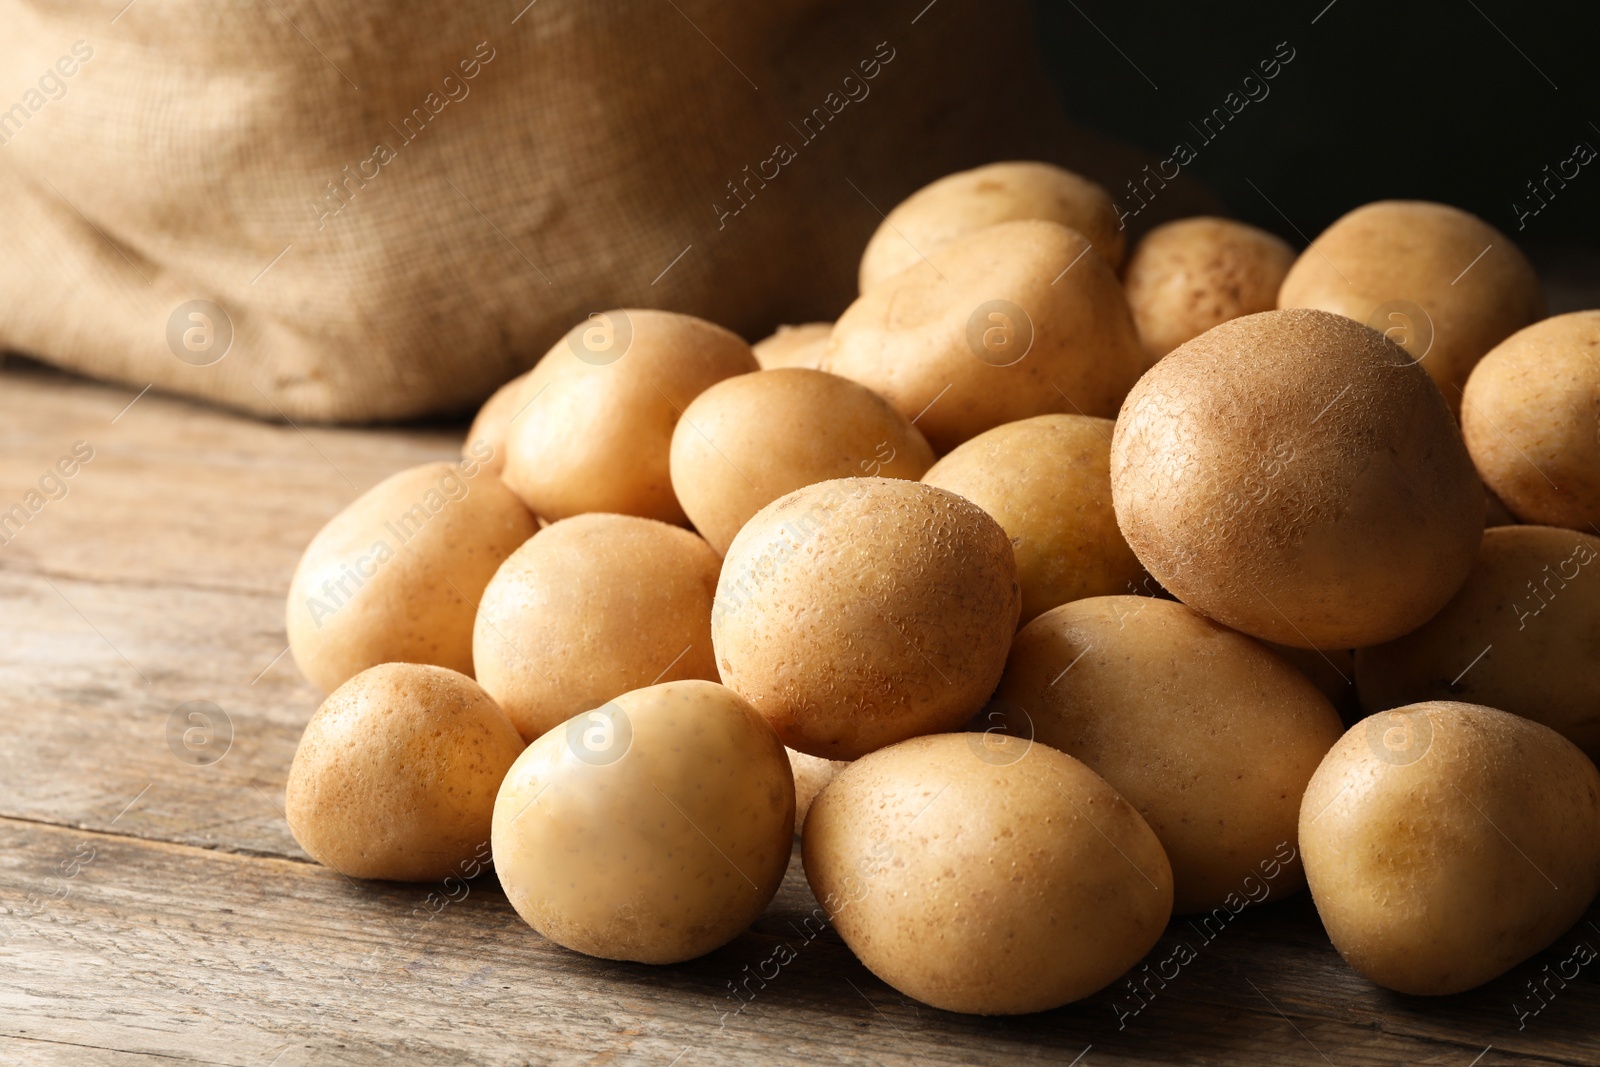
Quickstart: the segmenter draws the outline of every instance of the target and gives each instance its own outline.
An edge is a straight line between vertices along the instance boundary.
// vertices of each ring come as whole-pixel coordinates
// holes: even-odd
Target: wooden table
[[[491,873],[448,900],[441,887],[354,882],[308,861],[281,817],[285,776],[301,729],[320,699],[286,655],[282,598],[299,553],[317,527],[362,491],[398,468],[454,454],[461,428],[372,431],[295,428],[248,421],[154,393],[103,386],[13,362],[0,373],[0,512],[17,502],[80,440],[94,455],[0,551],[0,1064],[153,1064],[166,1061],[284,1067],[315,1063],[748,1065],[753,1064],[1250,1064],[1415,1065],[1600,1064],[1600,961],[1538,1000],[1528,991],[1584,944],[1600,949],[1600,909],[1512,973],[1470,994],[1435,1000],[1392,995],[1358,978],[1333,951],[1305,894],[1244,913],[1209,943],[1184,921],[1175,922],[1149,960],[1153,971],[1184,940],[1197,956],[1140,1003],[1120,986],[1058,1011],[1009,1020],[962,1017],[920,1006],[875,980],[830,931],[806,943],[797,922],[815,906],[795,859],[780,895],[754,929],[704,959],[666,969],[591,960],[550,945],[515,917]],[[784,940],[797,957],[745,1000],[731,992]],[[199,700],[217,706],[209,735],[179,707]]]

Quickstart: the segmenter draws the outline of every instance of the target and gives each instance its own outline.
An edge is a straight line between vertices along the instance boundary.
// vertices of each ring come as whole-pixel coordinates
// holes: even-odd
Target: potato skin
[[[522,414],[524,406],[529,398],[526,388],[531,370],[508,381],[493,393],[482,405],[469,428],[463,447],[463,457],[468,458],[481,454],[486,456],[482,464],[486,469],[498,474],[503,470],[505,462],[506,440],[510,424]]]
[[[764,714],[789,748],[830,759],[849,759],[918,734],[957,729],[982,706],[998,682],[1021,607],[1012,550],[1004,532],[984,511],[955,494],[916,482],[877,478],[826,481],[791,493],[762,509],[735,538],[720,573],[712,619],[713,639],[722,680]]]
[[[1469,704],[1429,701],[1380,714],[1352,727],[1323,760],[1304,797],[1300,820],[1301,850],[1310,888],[1326,930],[1341,955],[1368,980],[1403,993],[1440,996],[1480,986],[1545,947],[1581,916],[1600,887],[1600,772],[1576,747],[1548,728],[1506,712]]]
[[[752,350],[762,370],[771,370],[792,367],[819,369],[823,353],[833,328],[832,322],[815,322],[806,324],[780,326],[773,334],[752,345]]]
[[[495,702],[471,678],[437,666],[391,662],[365,670],[331,693],[309,721],[291,764],[286,789],[286,819],[297,841],[315,860],[350,877],[411,881],[437,881],[449,876],[470,877],[486,862],[494,801],[501,781],[524,748],[516,730]]]
[[[1234,319],[1185,344],[1151,369],[1132,390],[1118,418],[1110,462],[1114,504],[1123,535],[1153,577],[1185,603],[1251,636],[1297,647],[1354,648],[1390,640],[1424,623],[1457,591],[1473,564],[1484,525],[1485,496],[1450,413],[1433,382],[1400,349],[1375,331],[1341,316],[1315,310],[1284,310]]]
[[[1155,835],[1133,807],[1085,765],[1044,745],[1015,738],[980,740],[977,734],[944,734],[917,738],[878,751],[846,767],[814,802],[803,835],[803,864],[809,884],[846,944],[874,974],[904,994],[944,1010],[991,1015],[1042,1011],[1083,998],[1118,978],[1156,943],[1171,914],[1171,869]]]
[[[816,797],[848,763],[811,756],[786,748],[794,779],[796,793],[795,834],[800,834],[810,807]]]
[[[1518,525],[1486,530],[1475,568],[1453,599],[1422,627],[1391,642],[1356,652],[1356,679],[1362,703],[1368,712],[1429,700],[1457,699],[1515,713],[1558,731],[1594,759],[1600,759],[1600,601],[1600,537],[1554,527]]]

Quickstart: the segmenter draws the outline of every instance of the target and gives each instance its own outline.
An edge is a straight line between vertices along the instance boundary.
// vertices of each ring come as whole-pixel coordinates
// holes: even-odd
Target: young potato
[[[529,925],[560,945],[592,956],[657,964],[680,962],[716,949],[747,929],[773,898],[788,866],[793,838],[795,791],[783,747],[767,723],[740,697],[715,683],[688,679],[632,691],[541,736],[516,760],[500,789],[492,817],[495,870],[511,904]]]
[[[504,474],[507,485],[539,516],[552,521],[587,512],[630,514],[682,525],[687,520],[672,491],[669,469],[670,441],[680,414],[702,390],[726,378],[760,369],[745,341],[721,327],[685,314],[628,308],[599,313],[575,327],[544,356],[527,378],[525,409],[508,430]]]
[[[856,380],[880,393],[919,427],[939,454],[999,424],[1056,411],[1109,417],[1148,364],[1116,275],[1082,234],[1050,221],[1000,222],[956,240],[858,298],[836,322],[821,369]]]
[[[952,493],[916,482],[877,478],[852,478],[820,483],[789,494],[763,508],[736,536],[720,572],[712,618],[712,636],[722,680],[766,716],[787,746],[814,756],[846,761],[908,737],[958,728],[982,706],[998,682],[1018,617],[1020,597],[1011,545],[1004,532],[981,508]]]
[[[832,322],[815,322],[806,324],[780,326],[774,334],[754,344],[751,348],[762,370],[767,370],[794,367],[819,369],[822,356],[833,327]]]
[[[361,495],[318,532],[305,551],[291,581],[286,608],[287,633],[294,660],[308,680],[327,693],[365,669],[387,662],[433,663],[472,676],[472,628],[478,599],[500,563],[538,530],[537,520],[493,473],[483,468],[481,455],[457,463],[429,463],[397,473]]]
[[[526,386],[532,372],[529,371],[505,383],[482,405],[469,428],[463,448],[463,457],[484,455],[483,467],[497,474],[503,470],[505,461],[506,439],[511,422],[522,414],[528,398]]]
[[[1303,873],[1293,862],[1300,797],[1325,753],[1343,734],[1343,724],[1327,699],[1305,676],[1259,643],[1227,629],[1179,603],[1137,596],[1107,596],[1075,601],[1045,613],[1018,633],[995,701],[1007,733],[1035,740],[1081,760],[1132,803],[1160,840],[1172,867],[1175,913],[1237,911],[1248,902],[1288,895],[1303,886]],[[1262,863],[1282,860],[1279,876],[1267,884],[1257,878]]]
[[[1362,703],[1368,712],[1426,700],[1459,699],[1519,714],[1560,732],[1594,759],[1600,759],[1600,590],[1600,537],[1555,527],[1510,525],[1485,532],[1476,567],[1455,597],[1421,628],[1386,644],[1356,652],[1356,679]]]
[[[1270,642],[1262,643],[1298,670],[1322,692],[1347,725],[1363,717],[1355,681],[1355,649],[1337,649],[1298,648]]]
[[[1145,572],[1119,532],[1112,506],[1109,467],[1113,421],[1077,415],[1044,415],[998,426],[958,446],[923,475],[923,482],[954,492],[980,506],[1000,524],[1012,542],[1022,594],[1022,624],[1057,605],[1086,597],[1122,593],[1137,587]]]
[[[1473,371],[1465,387],[1461,421],[1467,446],[1484,481],[1518,519],[1526,522],[1593,531],[1600,527],[1600,309],[1553,317],[1524,328],[1492,349]]]
[[[687,407],[673,435],[670,454],[673,490],[691,522],[717,553],[723,556],[741,527],[763,507],[791,491],[826,480],[858,476],[917,479],[933,464],[933,452],[920,431],[881,397],[855,382],[816,370],[788,368],[729,378],[707,389]]]
[[[1131,804],[1084,764],[1039,743],[971,734],[945,734],[909,740],[866,756],[844,769],[814,802],[803,833],[803,864],[812,892],[845,942],[874,975],[910,997],[944,1010],[989,1015],[1044,1011],[1085,997],[1115,980],[1155,945],[1171,914],[1173,875],[1158,839]]]
[[[1342,316],[1315,310],[1285,310],[1246,316],[1215,327],[1157,363],[1130,393],[1117,420],[1110,462],[1114,504],[1121,532],[1150,574],[1186,604],[1251,636],[1298,647],[1355,648],[1390,640],[1421,625],[1454,595],[1473,565],[1484,524],[1485,496],[1450,412],[1422,369],[1378,332]]]
[[[1111,198],[1101,186],[1063,168],[1040,162],[1000,162],[953,174],[925,186],[892,209],[871,238],[861,259],[858,288],[864,293],[958,239],[991,225],[1018,220],[1045,220],[1073,228],[1090,239],[1097,253],[1114,270],[1122,263],[1125,237]]]
[[[816,797],[848,763],[811,756],[786,748],[794,779],[796,795],[795,834],[800,834],[810,807]]]
[[[308,722],[288,773],[285,809],[288,825],[300,845],[319,862],[350,877],[411,881],[475,877],[486,864],[493,809],[499,785],[523,749],[522,739],[504,713],[473,679],[447,669],[422,664],[390,663],[364,670],[331,693]]]
[[[1127,298],[1141,340],[1152,361],[1162,358],[1178,346],[1228,320],[1276,308],[1279,289],[1296,255],[1289,244],[1261,229],[1224,218],[1194,217],[1163,224],[1143,236],[1123,272]]]
[[[1453,411],[1460,409],[1462,390],[1475,364],[1501,340],[1544,315],[1544,296],[1538,277],[1524,255],[1508,237],[1472,214],[1446,205],[1422,201],[1381,201],[1362,206],[1341,217],[1311,243],[1290,268],[1279,293],[1278,308],[1312,308],[1342,314],[1382,331],[1422,365],[1439,387]]]
[[[1600,771],[1574,746],[1549,728],[1506,712],[1464,703],[1428,702],[1380,713],[1352,727],[1328,754],[1313,777],[1302,802],[1299,829],[1303,861],[1316,908],[1336,949],[1360,974],[1383,987],[1414,995],[1443,995],[1471,989],[1494,978],[1551,943],[1582,915],[1600,887]]]
[[[586,514],[553,523],[506,559],[484,590],[473,634],[473,655],[480,683],[501,705],[528,742],[574,716],[601,705],[623,693],[665,680],[717,678],[710,633],[711,607],[721,561],[695,533],[653,520],[613,514]]]

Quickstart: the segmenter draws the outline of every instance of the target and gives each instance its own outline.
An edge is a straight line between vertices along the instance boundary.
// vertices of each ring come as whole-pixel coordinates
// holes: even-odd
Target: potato
[[[331,693],[309,721],[291,763],[286,789],[286,820],[297,841],[315,860],[350,877],[413,881],[475,877],[488,862],[492,812],[500,783],[522,751],[522,740],[505,714],[473,679],[442,667],[391,662],[364,670]]]
[[[1447,205],[1421,201],[1381,201],[1362,206],[1341,217],[1313,241],[1291,267],[1279,293],[1278,308],[1313,308],[1344,315],[1383,331],[1424,367],[1440,388],[1453,412],[1460,407],[1462,390],[1475,363],[1502,340],[1545,314],[1541,283],[1527,259],[1509,238],[1476,216]]]
[[[484,591],[473,635],[473,654],[480,683],[500,704],[528,742],[576,715],[597,707],[623,693],[665,680],[717,679],[710,634],[711,607],[721,561],[696,534],[655,520],[612,514],[586,514],[553,523],[505,560]]]
[[[524,414],[511,426],[506,444],[505,482],[538,516],[553,521],[589,511],[629,514],[680,524],[687,520],[672,491],[668,456],[673,430],[682,411],[703,389],[726,378],[760,369],[748,345],[733,333],[701,319],[664,311],[629,309],[598,313],[572,329],[532,370],[524,387],[528,395]]]
[[[944,1010],[983,1014],[1013,1014],[1046,1010],[1083,998],[1120,977],[1155,944],[1171,915],[1172,875],[1160,843],[1137,811],[1097,774],[1070,756],[1022,739],[946,734],[909,740],[871,754],[845,768],[814,802],[803,834],[803,864],[811,889],[843,939],[873,974],[910,997]]]
[[[918,734],[957,729],[983,705],[998,682],[1018,616],[1020,599],[1012,550],[1004,531],[979,507],[952,493],[916,482],[877,478],[826,481],[791,493],[762,509],[736,536],[720,572],[712,618],[712,633],[721,679],[767,717],[787,746],[814,756],[847,760]]]
[[[1143,346],[1153,362],[1213,327],[1231,319],[1276,308],[1279,288],[1296,256],[1292,248],[1278,237],[1252,226],[1224,218],[1194,217],[1167,223],[1152,229],[1137,245],[1124,272],[1127,299]]]
[[[807,813],[815,798],[848,763],[811,756],[786,748],[794,780],[796,795],[795,834],[801,833]]]
[[[1303,874],[1294,860],[1300,795],[1325,754],[1344,731],[1332,705],[1305,676],[1259,643],[1219,625],[1179,603],[1137,596],[1107,596],[1075,601],[1045,613],[1018,633],[995,701],[1007,733],[1035,740],[1083,761],[1135,807],[1159,839],[1171,864],[1175,913],[1236,912],[1248,902],[1288,895],[1303,886]],[[1276,877],[1262,881],[1263,864],[1269,864]]]
[[[1526,522],[1593,531],[1600,527],[1600,311],[1591,310],[1557,316],[1524,328],[1491,350],[1473,371],[1465,387],[1461,421],[1467,446],[1484,481],[1518,519]]]
[[[472,675],[472,633],[477,601],[499,564],[538,530],[537,521],[493,473],[472,457],[457,464],[440,462],[421,465],[393,475],[357,498],[316,534],[296,567],[287,598],[286,629],[295,661],[307,679],[327,693],[365,669],[387,662],[429,663]]]
[[[923,477],[923,482],[957,493],[984,509],[1000,524],[1012,542],[1022,594],[1021,622],[1025,623],[1057,605],[1080,598],[1129,592],[1137,587],[1145,572],[1118,530],[1111,500],[1109,458],[1113,424],[1110,420],[1076,415],[1043,415],[996,427],[962,444],[938,461]]]
[[[1447,406],[1422,369],[1377,332],[1336,314],[1287,309],[1234,319],[1185,344],[1152,368],[1131,392],[1116,423],[1111,462],[1113,499],[1120,528],[1136,555],[1155,578],[1185,603],[1236,630],[1295,647],[1353,648],[1387,641],[1421,625],[1453,596],[1472,567],[1484,523],[1485,496]]]
[[[521,755],[506,776],[493,809],[493,857],[501,884],[518,914],[541,934],[568,948],[602,958],[660,964],[688,960],[722,946],[750,926],[774,896],[789,864],[796,797],[784,749],[766,722],[736,694],[712,682],[685,679],[635,690],[542,736]]]
[[[1298,648],[1272,642],[1262,642],[1270,649],[1298,670],[1320,690],[1347,724],[1363,717],[1355,684],[1355,649],[1337,649]]]
[[[826,480],[857,476],[917,479],[933,464],[933,452],[920,432],[881,397],[855,382],[814,370],[791,368],[738,376],[711,386],[688,406],[673,435],[671,447],[672,486],[690,521],[718,554],[723,555],[742,526],[763,507],[791,491]]]
[[[1016,221],[986,227],[934,251],[928,258],[860,296],[836,322],[821,369],[861,382],[881,395],[914,422],[940,454],[984,431],[1006,422],[1057,411],[1109,417],[1147,364],[1116,275],[1079,232],[1045,221]]]
[[[754,344],[751,348],[762,370],[769,370],[791,367],[818,369],[824,349],[833,327],[832,322],[815,322],[806,324],[780,326],[774,334]]]
[[[890,211],[871,238],[860,262],[859,287],[862,294],[880,285],[904,269],[918,264],[941,248],[980,229],[1000,223],[1022,220],[1044,220],[1070,227],[1086,236],[1104,261],[1114,270],[1122,263],[1125,239],[1112,199],[1101,186],[1065,169],[1041,162],[999,162],[946,176],[917,191]]]
[[[1508,526],[1486,531],[1475,568],[1457,595],[1421,628],[1386,644],[1356,652],[1356,678],[1363,706],[1370,712],[1426,700],[1458,699],[1519,714],[1560,732],[1594,759],[1600,759],[1600,602],[1600,537],[1554,527]]]
[[[1404,994],[1435,995],[1465,991],[1492,979],[1551,943],[1582,915],[1600,887],[1600,774],[1575,746],[1547,727],[1499,710],[1464,703],[1426,702],[1382,713],[1352,727],[1322,761],[1305,794],[1300,817],[1301,852],[1313,899],[1333,944],[1352,967],[1373,982]]]
[[[463,457],[483,456],[483,466],[498,475],[504,468],[506,448],[505,444],[510,424],[524,413],[524,407],[529,397],[525,386],[532,372],[528,371],[505,383],[482,405],[469,428],[463,448]]]

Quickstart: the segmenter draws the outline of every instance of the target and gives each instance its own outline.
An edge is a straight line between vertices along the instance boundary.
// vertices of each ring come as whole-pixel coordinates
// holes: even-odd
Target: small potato
[[[661,964],[688,960],[718,948],[747,929],[776,894],[792,853],[795,792],[783,746],[764,720],[737,695],[715,683],[692,680],[665,683],[627,693],[534,741],[506,775],[493,810],[493,857],[501,885],[520,916],[543,935],[568,948],[602,958]]]
[[[1475,568],[1454,598],[1421,628],[1386,644],[1357,651],[1356,678],[1362,704],[1369,712],[1427,700],[1460,699],[1518,714],[1558,731],[1595,759],[1600,759],[1600,537],[1555,527],[1511,526],[1486,530]]]
[[[815,370],[791,368],[737,376],[712,385],[687,407],[674,432],[671,448],[672,486],[689,520],[719,555],[725,554],[735,535],[758,510],[785,494],[821,481],[854,476],[917,479],[933,464],[933,453],[922,434],[880,396],[852,381]]]
[[[691,316],[656,310],[628,309],[595,314],[556,343],[531,372],[524,386],[529,399],[508,432],[504,477],[508,486],[540,517],[552,521],[587,512],[630,514],[682,525],[687,520],[673,493],[669,470],[670,442],[680,414],[702,390],[726,378],[760,369],[746,342],[719,326]]]
[[[1103,260],[1114,270],[1122,263],[1125,239],[1112,199],[1101,186],[1065,169],[1041,162],[1000,162],[949,175],[922,188],[892,209],[873,235],[863,255],[859,271],[859,288],[863,294],[952,242],[990,225],[1019,220],[1044,220],[1071,227],[1087,237]]]
[[[963,443],[939,461],[923,476],[923,482],[957,493],[983,508],[1000,524],[1013,543],[1022,595],[1022,624],[1060,604],[1086,597],[1125,593],[1137,588],[1146,574],[1119,531],[1112,503],[1109,468],[1113,421],[1076,415],[1044,415],[999,426]]]
[[[367,668],[390,662],[432,663],[472,676],[472,633],[477,601],[500,563],[538,530],[537,520],[492,472],[471,457],[456,464],[442,462],[426,464],[395,474],[357,498],[315,535],[296,568],[287,597],[286,628],[295,661],[307,679],[327,693]]]
[[[789,494],[762,509],[736,536],[721,570],[712,617],[712,635],[722,680],[766,716],[787,746],[816,757],[849,760],[911,736],[959,728],[983,705],[998,682],[1021,606],[1012,549],[1004,532],[983,510],[952,493],[916,482],[876,478],[852,478],[820,483]]]
[[[505,383],[482,405],[469,428],[463,448],[463,456],[479,458],[486,469],[498,474],[504,469],[507,436],[510,424],[522,414],[528,399],[526,385],[532,372],[529,371]]]
[[[774,334],[754,344],[752,350],[762,370],[797,367],[815,370],[819,368],[822,355],[833,327],[831,322],[816,322],[799,325],[780,326]]]
[[[553,523],[505,560],[484,591],[473,635],[473,653],[480,683],[500,704],[528,742],[574,716],[601,705],[623,693],[665,680],[717,678],[710,633],[711,607],[721,562],[707,544],[691,532],[653,520],[613,514],[587,514]]]
[[[1123,272],[1128,301],[1144,348],[1152,360],[1159,360],[1178,346],[1233,318],[1276,309],[1279,289],[1295,257],[1294,250],[1278,237],[1250,225],[1223,218],[1192,217],[1157,226],[1142,238]]]
[[[1552,942],[1580,918],[1600,887],[1600,772],[1575,746],[1547,727],[1499,710],[1463,703],[1426,702],[1378,714],[1352,727],[1322,761],[1305,794],[1300,813],[1300,843],[1311,893],[1328,935],[1346,961],[1369,980],[1404,994],[1439,995],[1469,990],[1503,973]]]
[[[1262,643],[1307,677],[1327,698],[1346,724],[1362,718],[1362,713],[1355,683],[1355,651],[1350,649],[1332,649],[1300,648],[1269,642]]]
[[[1305,676],[1263,646],[1177,603],[1145,597],[1107,596],[1074,601],[1044,614],[1018,633],[995,701],[1009,734],[1031,738],[1083,761],[1133,804],[1160,840],[1172,866],[1175,913],[1235,912],[1250,902],[1289,895],[1304,883],[1295,858],[1299,799],[1322,758],[1344,731],[1334,707]]]
[[[329,694],[307,725],[291,764],[286,790],[286,819],[298,843],[317,861],[350,877],[411,881],[473,878],[486,866],[493,808],[500,783],[523,749],[522,740],[505,714],[472,679],[444,667],[392,662],[365,670]]]
[[[802,833],[805,818],[811,805],[816,797],[848,763],[811,756],[786,748],[794,779],[796,794],[795,833]]]
[[[1000,222],[954,241],[859,297],[836,322],[821,369],[858,381],[879,393],[916,424],[939,454],[999,424],[1057,411],[1109,417],[1148,364],[1116,275],[1081,233],[1050,221]]]
[[[1600,309],[1553,317],[1524,328],[1491,350],[1473,371],[1465,387],[1461,421],[1467,446],[1484,481],[1518,519],[1526,522],[1592,531],[1600,528]]]
[[[989,1015],[1044,1011],[1082,998],[1114,981],[1155,945],[1171,914],[1173,876],[1160,842],[1132,805],[1083,763],[1045,746],[1022,739],[945,734],[912,739],[874,753],[846,767],[815,801],[803,833],[803,864],[811,889],[847,945],[876,976],[910,997],[944,1010]]]

